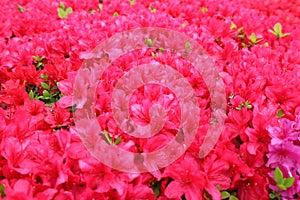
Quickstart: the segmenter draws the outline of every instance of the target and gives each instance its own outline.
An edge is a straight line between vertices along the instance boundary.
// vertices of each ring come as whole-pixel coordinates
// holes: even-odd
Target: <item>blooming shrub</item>
[[[231,0],[227,1],[205,0],[162,1],[118,0],[69,0],[57,1],[1,0],[0,20],[0,147],[1,151],[0,170],[0,196],[5,199],[178,199],[240,199],[244,200],[271,199],[299,199],[300,191],[299,163],[300,151],[299,147],[300,91],[300,2],[295,0],[263,1],[249,0]],[[155,85],[149,85],[139,88],[130,98],[130,113],[135,122],[144,125],[149,123],[149,108],[155,103],[162,105],[167,112],[168,118],[161,133],[150,139],[136,139],[123,133],[112,119],[111,96],[112,88],[123,74],[134,66],[152,60],[170,65],[183,74],[196,92],[199,105],[202,109],[198,132],[191,146],[183,156],[171,165],[154,172],[135,174],[120,172],[101,163],[88,152],[78,137],[73,118],[73,113],[76,108],[72,103],[72,93],[77,72],[83,61],[98,44],[116,33],[140,27],[161,27],[179,31],[198,41],[212,58],[225,84],[228,105],[226,111],[227,117],[222,134],[214,148],[205,158],[199,158],[198,154],[210,121],[211,107],[207,88],[200,75],[185,61],[173,57],[167,52],[159,52],[149,49],[145,51],[135,51],[116,60],[103,75],[96,92],[102,98],[95,98],[95,111],[100,127],[106,132],[104,136],[108,143],[133,152],[150,152],[161,148],[173,138],[178,131],[179,118],[181,110],[178,100],[172,92],[166,88]]]

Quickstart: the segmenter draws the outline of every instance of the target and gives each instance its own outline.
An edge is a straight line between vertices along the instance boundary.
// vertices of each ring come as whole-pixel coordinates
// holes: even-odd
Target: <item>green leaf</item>
[[[96,10],[92,10],[94,9],[87,11],[92,14],[96,12]]]
[[[239,111],[243,108],[240,107],[236,107],[234,108]]]
[[[274,31],[270,29],[268,31],[277,37],[277,33]]]
[[[65,10],[65,6],[63,2],[60,2],[60,8],[64,10]]]
[[[231,196],[230,195],[229,200],[240,200],[238,198],[234,196]]]
[[[218,120],[215,118],[214,118],[210,121],[210,125],[212,125],[218,123]]]
[[[106,141],[110,144],[112,144],[112,139],[109,134],[108,131],[104,130],[104,134]]]
[[[57,9],[59,18],[66,18],[67,16],[66,12],[61,8],[59,8]]]
[[[34,98],[34,92],[31,90],[30,89],[29,96],[32,101]]]
[[[287,187],[285,185],[281,184],[277,184],[277,187],[281,190],[287,190]]]
[[[269,195],[270,198],[272,199],[281,200],[281,198],[280,194],[279,194],[275,191],[271,191]]]
[[[282,25],[280,23],[276,23],[273,28],[273,30],[269,30],[269,32],[276,36],[278,39],[286,36],[290,35],[290,33],[284,33],[283,35],[282,30]]]
[[[255,33],[252,33],[249,38],[251,41],[251,42],[255,44],[257,41],[257,35],[256,37]]]
[[[285,33],[281,35],[283,36],[281,37],[284,37],[292,34],[290,33]]]
[[[98,7],[101,11],[103,8],[103,4],[99,3],[98,6]]]
[[[146,43],[148,47],[152,47],[154,44],[155,43],[151,40],[153,39],[147,38],[146,41]]]
[[[118,12],[114,12],[113,16],[115,17],[119,16]]]
[[[290,187],[294,184],[295,178],[294,177],[288,177],[290,178],[286,178],[285,177],[284,182],[283,184],[288,188]]]
[[[49,90],[50,88],[50,87],[47,83],[43,82],[41,82],[41,86],[45,89]]]
[[[240,27],[239,29],[238,27],[238,32],[242,32],[244,28],[245,27]]]
[[[269,197],[272,199],[276,198],[276,195],[272,193],[271,194],[270,192]]]
[[[5,185],[4,184],[0,184],[0,190],[1,196],[2,198],[6,197],[5,189]]]
[[[237,28],[236,23],[235,25],[232,21],[230,27],[231,30]]]
[[[206,7],[202,7],[201,10],[202,13],[208,12],[208,8]]]
[[[150,186],[154,193],[154,196],[157,197],[160,195],[161,182],[160,182],[156,180],[154,180],[151,184]]]
[[[76,104],[73,105],[69,107],[68,106],[68,110],[72,113],[76,111]]]
[[[49,76],[48,74],[41,74],[41,78],[45,80],[47,80]]]
[[[41,59],[41,57],[37,55],[38,56],[33,56],[33,57],[36,61],[41,62],[43,58],[43,56]]]
[[[274,180],[276,181],[277,185],[284,183],[283,182],[283,174],[279,167],[276,167],[274,174]]]
[[[158,50],[162,53],[164,53],[164,48],[162,47]]]
[[[185,45],[185,50],[188,52],[191,48],[190,42],[186,42]]]
[[[58,14],[59,18],[67,18],[68,14],[72,13],[73,11],[74,10],[70,7],[69,6],[66,10],[65,7],[65,6],[61,1],[60,3],[60,7],[58,8],[57,9]]]
[[[122,140],[122,136],[118,137],[114,142],[114,146],[115,145],[121,144],[120,143]]]
[[[57,90],[58,89],[57,85],[56,85],[52,87],[51,90]]]
[[[43,93],[43,95],[45,98],[50,97],[50,93],[46,90],[44,90]]]
[[[248,100],[247,100],[244,105],[245,107],[246,105],[247,109],[252,109],[252,106]]]
[[[67,15],[73,12],[73,9],[70,7],[68,7],[65,12],[67,13]]]
[[[230,197],[231,196],[229,192],[225,191],[222,191],[221,193],[222,199],[226,199]]]
[[[135,2],[135,0],[129,0],[130,2],[130,6],[133,6]]]
[[[276,118],[282,118],[284,115],[285,117],[285,115],[282,109],[279,109],[277,113]]]
[[[157,197],[158,197],[160,193],[160,189],[156,187],[152,188],[152,189],[154,193],[154,196]]]
[[[153,52],[151,52],[152,57],[156,58],[156,54]]]
[[[274,31],[277,33],[282,33],[282,27],[280,23],[276,23],[274,26]]]
[[[24,12],[24,8],[20,5],[18,5],[18,10],[23,13]]]
[[[149,8],[150,12],[155,13],[156,13],[156,9],[151,6],[153,5],[150,5]]]

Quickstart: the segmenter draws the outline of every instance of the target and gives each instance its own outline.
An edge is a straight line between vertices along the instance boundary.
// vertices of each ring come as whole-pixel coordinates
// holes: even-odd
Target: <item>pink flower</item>
[[[280,120],[280,127],[267,127],[267,129],[271,137],[273,142],[271,143],[274,143],[276,139],[290,141],[297,140],[300,133],[293,128],[298,125],[296,123],[284,118]]]
[[[300,146],[292,145],[294,144],[288,141],[283,141],[280,143],[272,144],[269,146],[269,150],[267,166],[269,166],[273,168],[278,164],[281,163],[281,164],[285,164],[292,167],[292,166],[298,169],[300,166],[300,162],[298,158],[300,157]]]
[[[208,181],[214,185],[219,186],[221,190],[225,190],[229,188],[230,186],[231,180],[228,174],[229,168],[230,168],[229,163],[228,163],[225,161],[224,160],[215,158],[215,156],[207,156],[209,157],[205,158],[203,163],[202,163],[204,170],[207,175]]]
[[[7,199],[21,200],[26,199],[31,200],[35,199],[33,197],[33,187],[32,189],[31,184],[28,180],[24,179],[20,179],[16,181],[14,181],[12,188],[8,187],[7,188],[6,192],[7,196]]]
[[[49,125],[50,123],[51,128],[61,127],[68,126],[70,123],[70,121],[68,121],[70,117],[70,112],[65,108],[63,108],[59,107],[57,104],[53,106],[53,111],[52,109],[48,109],[47,112],[47,117],[46,115],[45,120]]]
[[[220,193],[217,189],[212,183],[208,181],[207,175],[202,171],[199,170],[199,165],[193,157],[186,155],[184,158],[174,164],[173,164],[165,169],[164,174],[165,177],[169,177],[173,179],[169,184],[165,190],[165,195],[169,198],[179,198],[184,194],[186,198],[188,200],[198,199],[202,199],[203,195],[203,188],[215,199],[221,199]]]
[[[119,195],[123,195],[125,192],[126,184],[124,183],[125,179],[121,179],[117,178],[111,169],[98,162],[96,159],[92,158],[85,158],[87,159],[82,159],[78,161],[79,167],[82,172],[83,172],[83,176],[82,178],[85,183],[86,181],[86,188],[90,188],[96,192],[101,193],[107,192],[112,188],[116,189],[119,194]],[[126,176],[122,177],[125,178]]]

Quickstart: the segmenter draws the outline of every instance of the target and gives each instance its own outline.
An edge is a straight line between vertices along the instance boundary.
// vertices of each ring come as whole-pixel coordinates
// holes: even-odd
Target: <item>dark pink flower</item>
[[[68,121],[70,117],[70,113],[68,109],[57,106],[57,104],[52,108],[48,108],[47,113],[47,117],[46,115],[45,120],[49,125],[50,123],[51,128],[61,127],[66,126],[70,124],[70,121]]]
[[[164,172],[164,176],[174,179],[170,182],[165,190],[165,195],[169,198],[179,198],[183,195],[185,195],[186,199],[190,200],[195,199],[202,199],[203,195],[204,188],[213,198],[218,199],[220,198],[220,193],[214,185],[210,182],[208,180],[206,173],[205,173],[199,169],[199,165],[193,157],[186,155],[185,157],[176,163],[166,168]]]

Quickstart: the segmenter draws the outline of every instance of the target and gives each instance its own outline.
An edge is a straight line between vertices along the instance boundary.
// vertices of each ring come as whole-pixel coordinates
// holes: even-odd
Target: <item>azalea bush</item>
[[[67,0],[59,1],[1,0],[0,20],[0,147],[1,151],[0,170],[0,197],[6,199],[161,199],[185,199],[189,200],[208,199],[252,200],[263,199],[300,199],[300,52],[300,1],[294,0],[263,1],[253,0],[231,0],[227,1],[205,0],[164,1],[130,0]],[[124,133],[114,121],[111,106],[113,88],[119,79],[134,66],[153,61],[170,65],[184,76],[196,92],[201,113],[197,135],[187,151],[171,165],[156,171],[145,173],[127,173],[110,168],[99,161],[87,150],[78,136],[73,116],[77,106],[72,101],[72,94],[77,73],[83,62],[95,47],[116,33],[143,27],[159,27],[178,31],[197,41],[204,49],[213,61],[225,86],[226,98],[226,118],[220,138],[208,155],[203,158],[199,157],[199,152],[211,120],[211,104],[209,91],[203,79],[188,62],[162,49],[150,49],[155,41],[147,39],[149,49],[134,51],[115,60],[104,73],[98,86],[95,101],[95,112],[100,126],[104,133],[101,137],[108,143],[132,152],[150,152],[162,148],[174,138],[179,129],[181,111],[179,101],[175,94],[167,88],[152,84],[141,87],[131,96],[129,107],[131,117],[137,124],[144,125],[150,123],[149,110],[153,104],[160,104],[168,117],[160,133],[149,139],[132,137]],[[187,53],[191,48],[187,42],[185,46]]]

